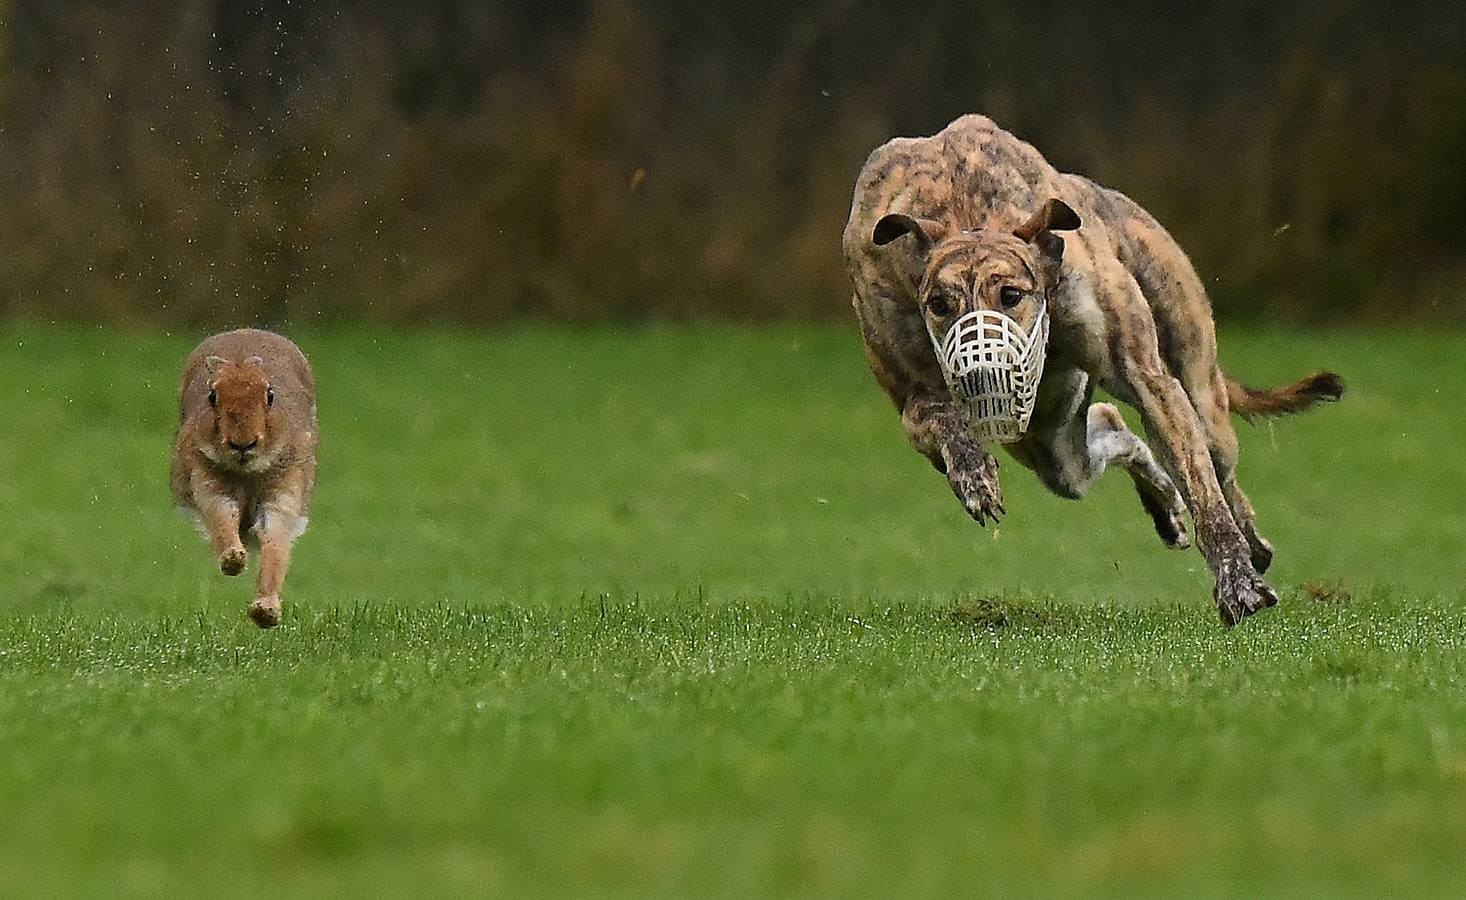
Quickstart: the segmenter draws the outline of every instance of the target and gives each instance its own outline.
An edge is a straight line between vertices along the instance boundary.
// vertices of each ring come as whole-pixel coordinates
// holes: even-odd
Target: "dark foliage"
[[[983,111],[1045,151],[1053,162],[1129,192],[1171,228],[1196,260],[1222,316],[1316,322],[1393,317],[1458,320],[1466,264],[1466,13],[1452,4],[1336,2],[1193,4],[1042,4],[686,3],[655,1],[365,3],[0,0],[0,313],[40,318],[204,324],[354,319],[488,323],[526,315],[566,320],[845,317],[848,293],[837,250],[852,181],[866,153],[890,135],[931,132],[962,111]]]

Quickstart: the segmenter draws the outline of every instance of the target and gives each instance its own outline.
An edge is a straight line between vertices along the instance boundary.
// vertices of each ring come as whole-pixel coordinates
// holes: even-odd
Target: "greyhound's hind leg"
[[[1167,547],[1178,549],[1189,547],[1190,541],[1184,522],[1185,505],[1172,480],[1156,461],[1149,447],[1127,427],[1117,408],[1108,403],[1095,403],[1088,409],[1087,426],[1089,456],[1099,459],[1098,465],[1102,468],[1112,462],[1121,465],[1131,477],[1144,509],[1151,518],[1157,534]]]
[[[1016,459],[1033,471],[1054,494],[1071,499],[1082,498],[1111,464],[1118,465],[1128,472],[1161,540],[1169,547],[1181,549],[1191,544],[1184,521],[1185,505],[1171,478],[1157,463],[1148,446],[1127,427],[1118,410],[1110,403],[1089,403],[1092,394],[1083,381],[1077,381],[1071,403],[1064,405],[1062,415],[1050,420],[1050,426],[1031,429],[1025,440],[1008,448]]]

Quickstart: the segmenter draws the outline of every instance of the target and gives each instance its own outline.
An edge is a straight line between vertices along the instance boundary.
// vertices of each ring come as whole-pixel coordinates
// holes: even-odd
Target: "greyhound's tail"
[[[1224,375],[1230,408],[1249,423],[1256,418],[1293,414],[1305,411],[1317,403],[1337,401],[1344,392],[1343,380],[1336,374],[1326,371],[1313,374],[1295,383],[1270,389],[1256,389],[1245,386],[1226,373]]]

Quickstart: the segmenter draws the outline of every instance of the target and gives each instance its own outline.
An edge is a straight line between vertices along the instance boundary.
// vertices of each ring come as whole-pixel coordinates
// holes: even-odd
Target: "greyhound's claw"
[[[990,519],[995,525],[1006,512],[1002,503],[1001,490],[995,472],[979,469],[975,470],[949,470],[948,477],[952,491],[971,517],[984,528]]]
[[[1214,597],[1222,623],[1230,629],[1245,617],[1277,604],[1278,595],[1247,562],[1226,561],[1218,569]]]

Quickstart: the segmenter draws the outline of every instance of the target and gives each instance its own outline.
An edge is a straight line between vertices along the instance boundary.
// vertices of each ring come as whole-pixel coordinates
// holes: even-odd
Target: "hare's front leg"
[[[191,498],[199,521],[206,534],[221,571],[228,576],[238,576],[244,569],[248,558],[241,539],[241,510],[238,502],[221,488],[219,484],[205,472],[195,471],[190,477]]]
[[[290,562],[293,543],[305,529],[306,523],[303,495],[299,490],[291,488],[283,491],[261,506],[260,511],[251,529],[258,539],[260,546],[260,566],[255,598],[249,608],[249,617],[262,628],[270,628],[278,625],[281,619],[281,591]]]

